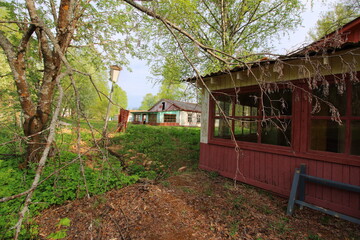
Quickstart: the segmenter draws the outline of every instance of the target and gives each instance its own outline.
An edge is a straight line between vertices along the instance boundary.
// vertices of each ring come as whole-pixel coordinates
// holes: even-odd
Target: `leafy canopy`
[[[147,7],[162,16],[181,28],[194,38],[199,44],[194,45],[194,41],[175,32],[173,34],[160,22],[156,25],[153,24],[153,31],[148,32],[147,38],[153,42],[156,49],[163,49],[150,56],[151,60],[158,57],[165,58],[168,56],[181,56],[178,44],[174,39],[174,35],[181,44],[188,56],[197,68],[201,70],[203,74],[220,70],[227,68],[220,61],[216,60],[205,51],[197,46],[200,44],[219,50],[219,55],[228,63],[240,64],[242,62],[256,59],[256,57],[250,57],[249,55],[257,52],[266,51],[272,46],[272,40],[286,31],[293,30],[301,23],[300,13],[304,7],[300,0],[194,0],[187,0],[175,1],[162,0],[156,1],[143,2],[142,5]],[[182,78],[186,78],[194,74],[189,71],[182,74]],[[144,16],[144,22],[149,21],[148,17]],[[191,69],[189,63],[186,68]],[[239,58],[235,61],[233,57]],[[151,26],[144,24],[148,28]],[[182,62],[187,62],[184,58]],[[161,34],[161,38],[157,37]]]
[[[345,0],[347,1],[342,1],[333,5],[333,9],[323,14],[317,22],[316,26],[308,32],[310,38],[314,41],[318,40],[336,30],[341,27],[347,23],[360,16],[360,0]]]

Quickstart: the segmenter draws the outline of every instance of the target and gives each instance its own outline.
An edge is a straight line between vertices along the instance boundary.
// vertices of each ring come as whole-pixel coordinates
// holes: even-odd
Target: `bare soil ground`
[[[155,183],[146,181],[117,190],[113,190],[103,195],[72,201],[60,206],[56,206],[46,210],[36,218],[39,228],[39,237],[45,239],[49,234],[61,230],[66,231],[66,239],[121,239],[125,240],[132,239],[176,240],[199,239],[297,239],[360,239],[360,226],[307,209],[300,210],[296,208],[294,216],[290,217],[285,215],[287,200],[250,186],[238,183],[234,188],[234,181],[213,174],[201,171],[182,173],[159,183]],[[68,217],[71,221],[70,226],[58,226],[59,220]]]

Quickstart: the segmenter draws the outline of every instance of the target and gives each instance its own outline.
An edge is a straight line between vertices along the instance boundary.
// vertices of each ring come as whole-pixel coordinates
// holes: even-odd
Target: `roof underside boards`
[[[347,73],[353,71],[360,71],[360,64],[355,64],[360,62],[360,44],[348,44],[340,51],[331,52],[324,55],[317,55],[302,57],[296,57],[284,60],[280,59],[273,61],[262,62],[252,65],[250,69],[245,70],[242,68],[235,68],[228,73],[220,72],[205,76],[203,79],[205,83],[210,90],[214,90],[227,89],[237,87],[243,87],[257,85],[268,83],[278,83],[301,79],[321,78],[321,76]],[[198,82],[198,86],[202,87],[202,84]]]

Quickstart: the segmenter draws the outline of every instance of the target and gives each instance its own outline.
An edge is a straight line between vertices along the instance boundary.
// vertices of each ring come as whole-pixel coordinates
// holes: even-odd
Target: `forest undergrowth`
[[[198,143],[200,129],[174,128],[130,125],[126,133],[115,133],[116,122],[109,122],[110,140],[105,148],[97,148],[96,145],[102,145],[98,141],[101,137],[101,132],[103,125],[103,121],[91,121],[93,135],[86,121],[80,122],[80,149],[77,149],[77,134],[76,123],[69,120],[63,119],[57,130],[56,142],[41,178],[41,183],[35,191],[29,213],[24,224],[21,234],[22,238],[30,238],[37,235],[37,228],[32,219],[41,211],[51,206],[59,205],[72,200],[101,194],[113,189],[118,189],[132,184],[143,178],[158,180],[168,176],[170,172],[179,167],[184,163],[195,168],[199,150]],[[8,125],[0,129],[0,198],[11,196],[25,191],[29,189],[34,178],[36,169],[36,163],[27,169],[18,168],[25,155],[25,142],[20,131],[14,126]],[[11,238],[13,233],[11,229],[17,222],[18,214],[25,197],[24,196],[9,201],[0,203],[0,239]],[[84,174],[81,173],[81,164],[84,164]],[[114,157],[111,153],[117,152]],[[81,162],[79,157],[81,153]]]

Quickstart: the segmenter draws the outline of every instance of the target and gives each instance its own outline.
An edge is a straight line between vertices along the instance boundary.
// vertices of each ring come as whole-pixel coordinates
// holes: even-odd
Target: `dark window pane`
[[[345,147],[345,122],[341,125],[333,121],[329,120],[317,119],[311,120],[311,149],[316,150],[333,152],[340,153],[344,153]]]
[[[288,115],[292,115],[292,91],[289,89],[281,89],[281,90],[271,93],[264,93],[263,96],[263,103],[266,116],[273,116]]]
[[[221,110],[219,109],[223,109],[222,110],[226,116],[228,116],[232,115],[232,99],[230,96],[226,95],[219,95],[215,96],[217,104],[215,104],[215,116],[222,116]]]
[[[291,120],[289,119],[268,119],[266,122],[262,123],[261,143],[277,145],[284,146],[290,146],[291,140]]]
[[[157,121],[157,115],[155,114],[150,114],[149,117],[149,123],[156,123]]]
[[[356,83],[358,84],[354,84],[352,88],[352,115],[355,116],[360,116],[360,83]]]
[[[322,86],[321,86],[313,91],[313,94],[319,98],[317,102],[315,97],[313,97],[312,104],[313,109],[319,110],[315,112],[314,115],[319,116],[331,116],[331,112],[330,109],[329,104],[325,103],[327,102],[331,103],[339,112],[341,116],[345,115],[346,111],[346,94],[339,94],[338,91],[337,85],[331,84],[328,89],[328,94],[326,90],[327,89]]]
[[[164,121],[165,123],[172,122],[176,122],[176,114],[164,114]]]
[[[231,128],[226,121],[227,120],[220,118],[222,119],[215,119],[214,124],[214,134],[213,134],[215,138],[220,138],[231,139]],[[231,124],[231,121],[228,122]]]
[[[255,93],[246,93],[244,94],[239,94],[238,96],[238,100],[235,106],[235,116],[258,116],[258,102],[256,98],[257,97]]]
[[[135,121],[140,122],[141,120],[141,115],[139,114],[135,114]]]
[[[351,124],[351,137],[352,135],[351,142],[351,154],[356,155],[360,155],[360,120],[356,121],[352,121]]]
[[[258,125],[256,120],[246,119],[240,119],[235,121],[235,127],[234,132],[236,140],[240,141],[257,142],[257,125]]]

